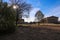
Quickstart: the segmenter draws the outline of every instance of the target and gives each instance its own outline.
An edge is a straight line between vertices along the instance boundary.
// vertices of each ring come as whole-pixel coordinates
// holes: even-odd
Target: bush
[[[10,33],[15,31],[16,29],[16,27],[13,23],[12,25],[8,24],[1,24],[0,27],[0,33]]]
[[[0,15],[0,33],[5,33],[14,32],[16,29],[15,21],[16,19],[16,15],[15,17],[16,14],[13,8],[11,7],[13,6],[7,7],[8,4],[6,3],[2,3],[5,5],[1,5],[0,3],[1,10]]]

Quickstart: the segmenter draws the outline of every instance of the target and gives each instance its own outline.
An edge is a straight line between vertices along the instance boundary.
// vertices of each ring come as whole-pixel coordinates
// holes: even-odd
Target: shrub
[[[16,15],[15,17],[16,14],[13,8],[11,7],[13,6],[8,7],[7,5],[9,4],[5,3],[1,3],[0,5],[1,9],[0,16],[0,33],[4,33],[13,32],[16,30],[15,20],[16,22]],[[3,4],[4,4],[4,5],[3,6]]]

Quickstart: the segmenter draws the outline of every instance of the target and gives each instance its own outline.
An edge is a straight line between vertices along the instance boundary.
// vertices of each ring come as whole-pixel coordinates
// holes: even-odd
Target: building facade
[[[50,16],[50,17],[45,18],[40,21],[40,22],[47,23],[58,23],[58,17],[54,16]]]

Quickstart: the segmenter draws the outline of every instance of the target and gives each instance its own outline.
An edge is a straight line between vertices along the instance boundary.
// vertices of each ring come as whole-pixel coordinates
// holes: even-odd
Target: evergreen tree
[[[16,14],[14,10],[10,5],[10,8],[6,2],[5,3],[1,3],[0,6],[0,32],[5,32],[3,31],[9,32],[10,31],[11,32],[15,30],[16,26],[15,22],[16,20],[16,15],[15,17]]]

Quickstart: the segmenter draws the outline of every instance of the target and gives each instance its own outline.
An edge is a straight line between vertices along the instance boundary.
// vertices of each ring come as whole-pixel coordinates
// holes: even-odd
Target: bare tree
[[[11,4],[11,5],[15,6],[13,5],[17,5],[18,7],[17,11],[19,12],[17,13],[21,15],[19,16],[26,16],[26,14],[24,15],[24,12],[28,12],[27,14],[29,14],[29,11],[30,11],[32,7],[31,6],[31,5],[26,3],[26,2],[23,1],[25,0],[10,0]]]
[[[30,4],[28,4],[22,0],[10,0],[10,3],[13,7],[15,5],[19,7],[16,9],[17,15],[17,20],[15,21],[18,21],[19,17],[21,19],[23,17],[28,17],[29,12],[31,9],[32,8]],[[28,13],[25,13],[26,12]]]
[[[43,13],[39,10],[40,11],[37,11],[35,15],[36,19],[38,22],[44,17]]]
[[[45,16],[43,14],[40,10],[36,12],[35,17],[36,17],[35,22],[37,19],[38,25],[38,27],[40,23],[39,23],[42,18]]]

